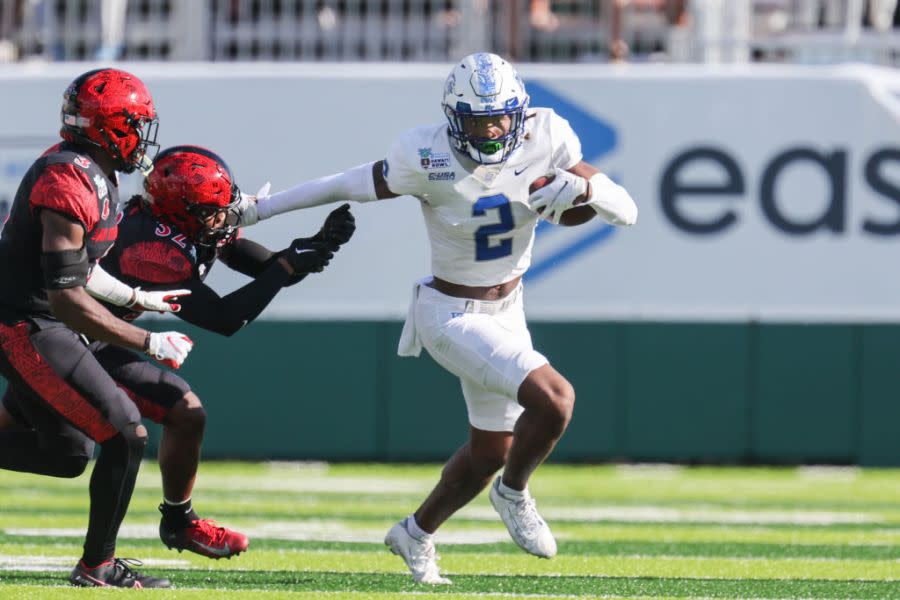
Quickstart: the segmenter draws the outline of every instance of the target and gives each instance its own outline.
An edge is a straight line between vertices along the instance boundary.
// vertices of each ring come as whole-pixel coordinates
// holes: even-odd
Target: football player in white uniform
[[[524,316],[521,278],[530,265],[536,225],[540,217],[564,225],[578,225],[598,216],[615,225],[630,225],[636,222],[637,208],[626,190],[582,160],[581,143],[567,122],[548,108],[531,108],[522,81],[512,66],[497,55],[476,52],[455,65],[445,84],[443,106],[448,122],[415,128],[400,135],[385,160],[369,163],[268,196],[246,200],[239,225],[248,225],[283,212],[349,199],[362,202],[408,195],[419,199],[431,244],[432,276],[417,283],[397,353],[416,357],[423,346],[440,365],[460,378],[470,423],[470,440],[448,460],[439,482],[420,507],[389,530],[384,542],[405,561],[417,582],[436,584],[451,583],[439,573],[432,536],[439,526],[486,487],[500,468],[504,472],[492,482],[489,497],[517,545],[533,555],[549,558],[557,553],[555,538],[538,512],[527,486],[530,475],[549,455],[571,418],[575,397],[573,386],[533,347]]]

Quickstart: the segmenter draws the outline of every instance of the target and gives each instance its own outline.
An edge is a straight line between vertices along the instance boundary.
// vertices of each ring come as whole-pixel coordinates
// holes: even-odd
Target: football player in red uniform
[[[85,288],[92,266],[109,251],[117,235],[118,187],[116,172],[149,171],[156,148],[157,114],[149,91],[137,76],[115,69],[100,69],[81,74],[65,91],[62,113],[61,143],[47,150],[28,170],[19,186],[0,241],[0,373],[9,381],[0,420],[0,468],[69,478],[83,473],[96,443],[101,449],[90,480],[90,514],[83,554],[69,580],[81,586],[168,587],[170,581],[142,575],[115,556],[116,537],[130,500],[147,439],[137,402],[147,390],[133,388],[130,374],[134,364],[147,364],[163,383],[171,374],[146,362],[138,353],[146,353],[167,366],[180,367],[193,343],[179,332],[152,333],[117,318],[89,295]],[[134,298],[135,304],[151,310],[177,310],[177,294],[164,291]]]
[[[226,217],[237,205],[242,196],[230,169],[219,155],[198,146],[177,146],[161,151],[145,184],[144,194],[133,197],[125,206],[116,245],[93,272],[87,291],[111,304],[110,311],[129,322],[141,315],[141,307],[132,305],[134,290],[156,292],[176,287],[191,293],[182,296],[179,317],[195,325],[228,337],[257,317],[283,287],[298,282],[310,273],[322,271],[340,245],[349,240],[356,226],[348,204],[332,212],[317,235],[299,239],[277,254],[252,241],[236,236],[236,228],[226,225]],[[248,548],[247,536],[198,517],[192,507],[191,495],[197,471],[206,415],[198,397],[182,379],[171,380],[162,400],[144,403],[144,415],[164,425],[159,451],[164,497],[161,506],[160,538],[167,546],[214,558],[229,557]],[[222,298],[203,282],[218,259],[231,268],[252,277],[252,281]],[[147,370],[145,386],[153,386],[152,373]]]

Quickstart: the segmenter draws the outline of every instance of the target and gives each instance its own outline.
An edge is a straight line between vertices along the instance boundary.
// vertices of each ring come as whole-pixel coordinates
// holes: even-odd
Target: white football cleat
[[[436,585],[452,584],[450,580],[440,575],[433,541],[431,535],[420,541],[409,534],[406,528],[405,519],[392,527],[385,537],[384,542],[390,549],[392,553],[401,556],[411,572],[415,582]]]
[[[557,545],[549,527],[537,511],[535,502],[526,489],[521,500],[513,500],[506,497],[497,489],[502,478],[498,476],[490,488],[489,495],[491,503],[502,519],[515,543],[528,553],[543,558],[551,558],[557,554]]]

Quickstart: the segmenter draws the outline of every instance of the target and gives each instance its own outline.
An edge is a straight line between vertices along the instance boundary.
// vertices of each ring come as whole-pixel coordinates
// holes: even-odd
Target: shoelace
[[[526,498],[516,504],[518,514],[525,529],[524,533],[530,534],[530,536],[534,536],[545,523],[537,511],[536,506],[536,501],[532,498]]]
[[[133,569],[132,567],[138,567],[143,566],[143,562],[137,559],[131,558],[113,558],[116,571],[122,571],[124,577],[129,577],[136,580],[140,579],[141,574]]]
[[[211,545],[217,545],[222,543],[226,535],[226,530],[224,527],[220,526],[212,519],[200,519],[192,521],[192,525],[209,538]]]
[[[419,542],[416,546],[422,545],[419,551],[412,555],[411,559],[416,566],[418,568],[430,571],[431,570],[437,570],[436,562],[439,558],[434,545],[431,541],[426,542]]]

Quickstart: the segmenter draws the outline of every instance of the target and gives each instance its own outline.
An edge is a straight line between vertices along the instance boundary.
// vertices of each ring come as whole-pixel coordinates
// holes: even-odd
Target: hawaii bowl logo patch
[[[451,167],[450,152],[433,152],[429,146],[428,148],[419,148],[418,151],[421,167],[426,170],[433,169],[448,169]]]

